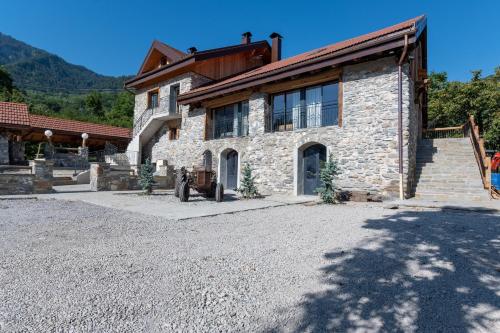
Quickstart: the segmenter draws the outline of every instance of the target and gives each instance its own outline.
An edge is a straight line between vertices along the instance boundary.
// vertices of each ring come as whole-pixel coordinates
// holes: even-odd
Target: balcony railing
[[[291,108],[281,109],[272,109],[268,116],[266,128],[271,132],[288,131],[306,128],[312,128],[335,125],[338,125],[338,103],[334,102],[322,104],[323,103],[304,105],[299,105]]]
[[[211,138],[215,139],[233,137],[240,137],[248,135],[248,118],[238,118],[236,119],[216,119],[213,124],[214,128],[213,137]]]
[[[169,115],[173,116],[179,114],[177,105],[170,105],[170,100],[169,96],[159,98],[159,105],[155,107],[148,108],[139,116],[134,120],[134,126],[133,135],[135,136],[144,126],[152,116],[159,115]]]

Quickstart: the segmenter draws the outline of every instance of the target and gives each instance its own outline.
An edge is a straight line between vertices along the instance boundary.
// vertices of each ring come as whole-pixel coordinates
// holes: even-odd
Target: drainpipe
[[[398,62],[398,140],[399,174],[399,196],[400,200],[404,200],[403,174],[403,128],[403,112],[402,87],[402,65],[405,59],[407,53],[408,45],[408,36],[409,35],[405,34],[405,39],[403,51],[400,58]]]

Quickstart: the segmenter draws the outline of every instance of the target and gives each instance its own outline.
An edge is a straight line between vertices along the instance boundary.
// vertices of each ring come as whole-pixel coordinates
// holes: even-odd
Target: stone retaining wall
[[[105,163],[92,163],[90,167],[90,185],[91,191],[112,191],[135,190],[140,190],[139,178],[132,169],[120,168],[115,168],[109,164]],[[174,185],[174,178],[171,176],[166,176],[154,175],[155,189],[171,189]]]
[[[34,194],[48,193],[52,192],[53,178],[53,162],[40,159],[38,160],[30,161],[31,169],[31,173],[9,172],[11,173],[0,173],[0,195]],[[27,170],[23,170],[23,172],[28,172]]]

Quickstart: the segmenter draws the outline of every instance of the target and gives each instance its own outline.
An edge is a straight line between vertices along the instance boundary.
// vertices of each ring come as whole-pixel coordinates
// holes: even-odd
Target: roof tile
[[[20,103],[4,102],[0,102],[0,124],[8,124],[24,126],[29,126],[30,124],[29,120],[28,105]]]
[[[424,16],[422,15],[411,19],[389,27],[357,37],[316,49],[282,60],[268,64],[250,71],[241,74],[221,81],[194,89],[184,94],[180,95],[180,97],[187,97],[193,94],[201,93],[205,91],[215,90],[235,82],[249,78],[256,77],[303,62],[308,61],[327,55],[332,54],[341,50],[385,36],[415,26]]]

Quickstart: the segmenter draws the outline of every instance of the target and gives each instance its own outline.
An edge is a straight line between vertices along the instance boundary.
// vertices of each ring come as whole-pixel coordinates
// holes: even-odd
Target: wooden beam
[[[241,92],[233,94],[223,96],[206,101],[202,102],[202,106],[208,109],[211,108],[215,108],[235,103],[246,100],[248,100],[252,92],[251,90],[246,90]]]
[[[273,83],[264,85],[258,90],[261,92],[270,94],[285,91],[291,90],[322,83],[326,82],[331,81],[339,80],[341,70],[337,68],[332,68],[318,74],[307,76],[292,80],[283,81],[278,83]]]

